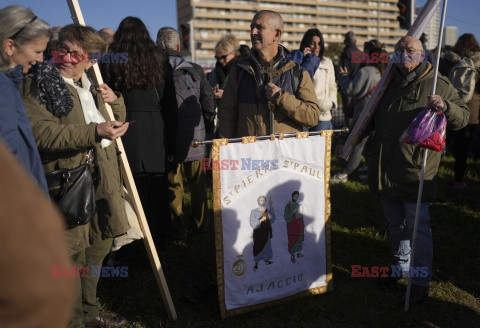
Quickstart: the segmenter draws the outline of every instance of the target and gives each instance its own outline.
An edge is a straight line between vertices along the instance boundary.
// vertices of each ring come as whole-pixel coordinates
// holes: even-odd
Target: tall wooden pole
[[[133,207],[137,215],[138,221],[144,236],[144,242],[147,252],[163,302],[171,319],[177,320],[177,315],[173,303],[162,268],[146,219],[143,209],[130,168],[121,139],[117,138],[115,141],[117,147],[120,152],[122,173],[124,177],[124,182],[128,192],[131,196],[133,201]],[[78,0],[67,0],[67,1],[74,23],[81,25],[86,25],[79,5]],[[97,63],[93,67],[96,81],[99,85],[104,83]],[[105,103],[107,111],[111,120],[115,120],[113,114],[111,107]]]

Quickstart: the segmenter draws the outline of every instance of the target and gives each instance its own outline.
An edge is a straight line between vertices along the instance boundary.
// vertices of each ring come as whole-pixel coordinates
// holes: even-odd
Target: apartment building
[[[290,49],[297,49],[306,30],[313,27],[319,28],[323,34],[327,45],[334,43],[342,44],[345,33],[352,30],[357,34],[359,48],[363,47],[363,42],[374,38],[378,38],[387,45],[388,50],[392,50],[393,46],[407,31],[399,29],[397,0],[275,0],[177,0],[178,26],[190,22],[192,31],[195,60],[202,65],[209,65],[214,64],[214,55],[213,50],[220,37],[227,33],[234,33],[242,44],[250,45],[250,23],[254,13],[260,10],[273,10],[279,12],[283,17],[285,26],[282,38],[282,44]]]
[[[426,35],[428,40],[426,44],[427,49],[432,50],[436,48],[438,43],[439,32],[440,20],[440,7],[435,13],[431,20],[427,26],[424,32]],[[416,9],[416,13],[415,18],[416,18],[423,8],[424,7],[417,7]]]

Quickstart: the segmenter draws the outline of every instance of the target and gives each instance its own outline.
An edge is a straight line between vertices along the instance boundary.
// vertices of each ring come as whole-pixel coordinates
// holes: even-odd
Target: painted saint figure
[[[296,263],[295,254],[297,252],[297,258],[300,258],[304,256],[300,253],[302,249],[304,238],[304,225],[303,214],[301,210],[301,205],[297,202],[299,195],[299,191],[294,191],[292,194],[292,200],[288,202],[285,207],[284,214],[284,218],[287,223],[288,245],[288,249],[291,255],[291,259],[292,263]]]
[[[271,198],[269,196],[269,203],[270,211],[266,207],[266,196],[260,196],[257,200],[259,207],[251,211],[250,220],[250,224],[253,229],[253,252],[255,264],[254,267],[254,271],[258,271],[258,264],[262,259],[266,265],[272,264],[273,253],[270,240],[273,236],[271,224],[275,222],[276,218],[273,209]]]

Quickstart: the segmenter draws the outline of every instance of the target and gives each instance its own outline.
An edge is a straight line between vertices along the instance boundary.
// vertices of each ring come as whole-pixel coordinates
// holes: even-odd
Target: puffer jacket
[[[96,213],[94,217],[89,223],[67,230],[66,234],[68,253],[72,255],[101,240],[118,236],[124,234],[130,228],[125,211],[124,198],[115,143],[111,143],[108,147],[102,149],[100,143],[96,138],[97,123],[86,124],[81,103],[77,92],[75,88],[67,83],[74,105],[69,115],[59,117],[55,116],[47,109],[46,105],[38,100],[38,94],[33,75],[28,75],[20,87],[20,91],[39,151],[45,173],[63,168],[72,169],[86,163],[89,149],[95,148],[97,156],[100,180],[96,189]],[[123,99],[120,93],[116,93],[118,99],[110,104],[116,120],[125,121],[125,107]],[[92,93],[98,109],[105,119],[110,120],[100,93],[93,89]]]
[[[426,70],[404,88],[400,88],[393,79],[374,113],[373,123],[375,131],[367,153],[369,185],[372,190],[389,199],[407,202],[416,202],[422,165],[423,149],[400,141],[400,137],[412,121],[427,105],[428,101],[427,97],[432,91],[434,70],[432,65],[428,61]],[[441,96],[445,104],[444,112],[447,120],[447,128],[457,130],[466,126],[469,118],[469,111],[465,104],[459,97],[456,91],[447,78],[439,74],[437,82],[436,94]],[[427,161],[423,191],[422,202],[430,202],[435,199],[437,187],[437,174],[441,157],[441,152],[428,151]]]
[[[219,135],[225,138],[266,135],[270,133],[270,111],[267,106],[268,101],[265,94],[265,88],[269,81],[268,77],[260,72],[261,69],[255,54],[255,50],[251,50],[249,58],[236,63],[228,76],[218,116],[219,120]],[[318,124],[320,110],[311,78],[306,71],[301,73],[297,90],[293,90],[292,70],[296,64],[290,60],[290,55],[283,47],[279,45],[279,54],[272,60],[274,67],[278,70],[286,70],[274,78],[273,82],[282,89],[282,94],[273,100],[275,119],[274,127],[275,133],[292,133],[302,131],[303,126],[311,127]]]

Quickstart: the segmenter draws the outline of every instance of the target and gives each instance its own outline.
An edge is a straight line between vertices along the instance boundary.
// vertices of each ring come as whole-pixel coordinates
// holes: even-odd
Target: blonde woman
[[[228,75],[235,62],[233,59],[237,56],[239,45],[238,41],[233,34],[228,34],[223,37],[220,40],[216,45],[215,50],[215,58],[217,61],[215,67],[211,72],[209,76],[209,82],[211,87],[214,88],[215,96],[216,99],[221,99],[223,95],[223,91],[225,84],[226,78]]]

